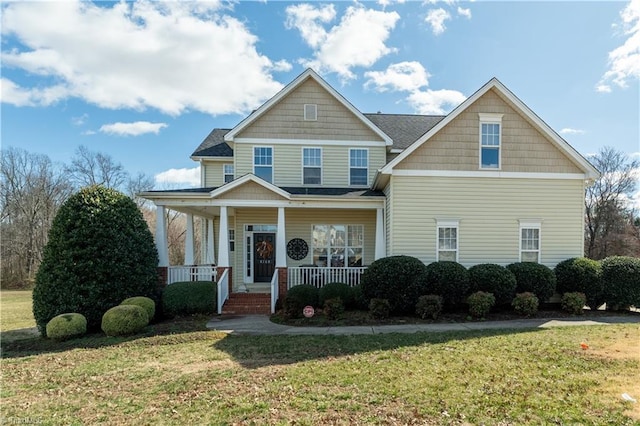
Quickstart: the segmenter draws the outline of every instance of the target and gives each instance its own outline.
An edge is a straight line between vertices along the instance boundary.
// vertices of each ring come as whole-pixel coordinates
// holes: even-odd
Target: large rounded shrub
[[[154,318],[155,314],[155,302],[151,299],[147,297],[139,296],[128,298],[121,302],[121,305],[136,305],[142,307],[147,313],[150,322]]]
[[[607,304],[607,308],[619,309],[631,306],[640,307],[640,259],[636,258],[621,256],[615,256],[606,258],[601,261],[602,269],[602,280],[604,287],[604,297]]]
[[[427,265],[426,270],[426,277],[428,293],[439,295],[443,298],[445,304],[449,306],[464,302],[469,289],[469,275],[467,269],[459,263],[451,261],[439,261]]]
[[[354,295],[352,289],[348,284],[335,282],[333,283],[329,283],[327,284],[319,290],[319,306],[324,306],[326,300],[337,298],[340,298],[345,306],[345,307],[352,308],[354,305]]]
[[[509,305],[515,296],[516,285],[517,285],[515,276],[506,268],[496,264],[479,264],[469,268],[470,292],[473,293],[480,291],[494,294],[496,306],[500,306]]]
[[[55,340],[64,340],[80,336],[86,333],[87,329],[87,320],[83,315],[76,313],[66,313],[53,317],[46,325],[46,336]]]
[[[67,312],[76,312],[86,316],[89,331],[99,329],[103,312],[129,297],[141,295],[154,298],[158,281],[157,263],[158,258],[152,235],[142,215],[133,200],[118,191],[100,186],[90,186],[82,189],[67,200],[60,208],[52,224],[40,267],[37,273],[33,297],[33,313],[41,333],[45,333],[45,326],[52,317]]]
[[[530,292],[534,294],[540,302],[544,302],[551,298],[554,294],[556,289],[556,277],[554,273],[551,269],[544,265],[532,262],[521,262],[508,265],[507,269],[513,273],[516,278],[516,293],[521,293]]]
[[[216,283],[209,281],[196,281],[190,282],[176,282],[165,287],[162,294],[162,311],[165,316],[170,317],[185,315],[202,314],[211,314],[216,312],[217,308],[217,287]]]
[[[147,326],[149,322],[148,315],[144,308],[136,305],[118,305],[106,311],[102,317],[101,328],[104,333],[109,336],[123,336],[137,333]]]
[[[362,274],[361,283],[363,294],[366,300],[377,299],[387,299],[389,303],[392,314],[413,313],[419,296],[427,293],[426,278],[426,267],[419,259],[408,256],[393,256],[375,260]]]
[[[562,294],[570,292],[576,292],[583,293],[586,297],[588,306],[592,309],[596,309],[602,305],[605,301],[603,284],[601,276],[602,271],[600,262],[590,259],[582,257],[568,259],[557,264],[554,270],[556,276],[558,293]]]
[[[314,286],[307,284],[295,286],[289,289],[284,299],[284,314],[289,318],[298,318],[302,316],[304,307],[308,306],[319,307],[319,290]]]

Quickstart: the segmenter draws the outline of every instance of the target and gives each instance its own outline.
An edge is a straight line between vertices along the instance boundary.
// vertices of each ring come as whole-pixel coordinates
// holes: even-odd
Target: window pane
[[[268,147],[254,147],[254,165],[272,165],[272,148]]]
[[[481,160],[482,168],[499,168],[499,148],[482,148],[481,153],[482,158]]]
[[[360,149],[354,149],[350,151],[350,167],[368,167],[368,151]]]
[[[350,180],[350,185],[367,185],[367,169],[351,169]]]
[[[523,250],[521,258],[522,263],[523,262],[536,262],[536,264],[539,260],[538,258],[540,253],[536,252],[524,252]]]
[[[254,167],[255,175],[263,179],[268,182],[272,183],[272,167],[270,166],[256,166]]]
[[[321,167],[321,148],[303,148],[303,166],[312,166]]]
[[[457,228],[451,228],[440,227],[438,230],[438,248],[441,250],[457,250]]]
[[[358,267],[362,266],[362,262],[363,250],[362,248],[349,248],[348,251],[348,266],[353,267]]]
[[[454,251],[439,251],[438,261],[456,261],[456,252]]]
[[[348,228],[348,241],[347,245],[351,247],[357,247],[363,245],[363,225],[349,225]]]
[[[483,123],[482,125],[481,138],[481,142],[482,146],[500,146],[500,141],[499,139],[500,135],[500,129],[499,124],[493,124]]]
[[[303,184],[321,184],[321,169],[313,167],[305,167],[303,170],[304,175],[303,180]]]

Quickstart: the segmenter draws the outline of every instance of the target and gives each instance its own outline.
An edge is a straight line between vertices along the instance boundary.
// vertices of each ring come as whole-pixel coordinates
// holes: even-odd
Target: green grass
[[[0,331],[21,329],[36,326],[32,311],[32,292],[27,290],[2,290],[0,293]]]

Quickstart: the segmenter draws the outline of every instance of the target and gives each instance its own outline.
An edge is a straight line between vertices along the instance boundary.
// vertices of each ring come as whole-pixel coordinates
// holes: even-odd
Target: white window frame
[[[316,223],[311,225],[311,261],[315,264],[315,248],[326,249],[327,254],[326,259],[327,264],[321,267],[342,267],[346,268],[353,267],[349,265],[349,249],[357,249],[361,250],[361,257],[360,261],[361,265],[364,264],[365,254],[365,228],[364,224],[356,224]],[[333,244],[328,240],[327,245],[321,247],[315,246],[314,229],[319,226],[323,226],[330,230],[331,228],[344,227],[345,237],[342,245]],[[331,260],[332,256],[331,251],[333,249],[343,249],[343,266],[331,266]],[[354,227],[358,227],[362,238],[361,245],[349,244],[350,229]]]
[[[303,110],[304,114],[304,121],[317,121],[317,104],[304,104]]]
[[[274,154],[274,150],[273,146],[256,145],[252,147],[253,157],[253,174],[259,177],[256,171],[256,166],[261,167],[266,167],[271,166],[271,179],[270,183],[274,184],[275,179]],[[256,165],[256,148],[265,148],[271,150],[271,165]]]
[[[502,170],[502,147],[503,143],[502,134],[502,118],[504,114],[488,113],[478,113],[479,119],[479,170]],[[498,139],[499,137],[498,145],[483,145],[482,134],[482,128],[484,124],[497,124],[499,127]],[[498,167],[483,167],[482,160],[482,155],[483,149],[494,149],[498,151]]]
[[[448,219],[444,220],[438,219],[436,225],[436,236],[435,240],[436,256],[436,261],[440,261],[440,251],[455,252],[455,262],[459,261],[460,234],[459,227],[459,219]],[[452,228],[456,230],[456,245],[455,250],[449,249],[440,249],[440,229],[447,229]]]
[[[302,159],[301,157],[302,171],[302,185],[322,185],[323,179],[323,151],[321,147],[303,147],[301,151]],[[305,165],[305,150],[319,150],[320,154],[320,166],[309,166]],[[308,184],[305,181],[305,168],[313,169],[320,168],[320,183]]]
[[[369,166],[370,162],[369,149],[367,148],[350,148],[349,151],[348,161],[349,175],[349,180],[348,185],[358,187],[369,187]],[[366,152],[367,159],[367,163],[366,167],[351,167],[351,156],[353,151],[362,151]],[[366,169],[366,184],[352,184],[352,169]]]
[[[233,163],[224,163],[222,168],[223,174],[223,184],[228,183],[234,180],[235,176],[234,169],[235,169]],[[232,167],[231,168],[231,172],[229,173],[226,168],[228,166]],[[227,182],[227,180],[226,180],[228,176],[231,176],[231,180]]]
[[[523,252],[533,253],[537,253],[537,263],[541,263],[541,258],[542,234],[541,229],[542,221],[540,220],[522,219],[524,220],[519,220],[519,231],[518,235],[519,247],[519,261],[523,263]],[[536,250],[526,249],[528,250],[523,250],[523,231],[528,229],[533,229],[538,231],[538,239],[537,237],[538,246]]]
[[[228,229],[228,233],[229,251],[231,252],[235,252],[235,230],[234,228],[230,228]]]

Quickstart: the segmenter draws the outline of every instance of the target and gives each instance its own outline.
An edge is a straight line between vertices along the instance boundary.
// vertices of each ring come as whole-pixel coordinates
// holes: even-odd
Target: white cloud
[[[364,73],[368,80],[365,84],[365,87],[373,87],[380,92],[384,92],[388,90],[395,91],[412,91],[417,90],[421,87],[428,85],[428,79],[430,76],[426,70],[419,62],[412,61],[410,62],[403,62],[390,65],[385,71],[371,71]]]
[[[431,27],[434,35],[440,35],[446,30],[445,21],[451,19],[451,16],[449,12],[442,8],[437,9],[430,9],[425,19],[425,20]]]
[[[77,1],[59,2],[18,2],[6,4],[2,11],[2,35],[5,40],[9,36],[19,39],[22,46],[1,52],[3,68],[13,67],[44,78],[35,85],[22,87],[14,81],[2,79],[2,101],[19,106],[47,105],[70,98],[77,98],[104,108],[141,110],[152,107],[166,114],[178,115],[187,110],[196,110],[211,114],[242,113],[249,111],[283,87],[272,78],[271,72],[288,69],[284,61],[274,62],[257,51],[258,38],[240,21],[226,14],[219,2],[153,2],[144,0],[133,3],[125,2],[96,4]]]
[[[274,63],[273,70],[279,72],[287,72],[291,71],[292,67],[292,64],[285,60],[279,60]]]
[[[313,68],[320,73],[327,72],[334,72],[346,80],[355,78],[352,68],[357,66],[370,67],[383,56],[395,51],[395,49],[387,47],[385,43],[400,17],[397,12],[386,12],[367,9],[361,6],[349,6],[339,22],[328,31],[322,26],[335,18],[335,10],[332,5],[317,7],[307,4],[287,7],[287,28],[297,28],[304,40],[314,51],[312,60],[303,59],[299,61],[304,65]]]
[[[611,83],[625,89],[628,85],[628,81],[634,79],[640,79],[640,0],[631,0],[620,14],[621,15],[623,32],[628,37],[622,45],[608,53],[608,60],[609,68],[602,77],[600,81],[596,86],[596,91],[607,93],[611,92]]]
[[[587,133],[583,130],[579,129],[568,128],[564,128],[559,131],[560,134],[584,134]]]
[[[461,16],[463,16],[467,18],[467,19],[471,19],[472,16],[471,11],[469,8],[463,8],[458,6],[457,9],[457,13]]]
[[[378,0],[378,4],[382,6],[383,8],[383,9],[390,5],[394,3],[403,4],[404,4],[406,0]]]
[[[102,125],[99,130],[103,133],[121,136],[138,136],[144,134],[151,133],[158,134],[161,129],[168,127],[167,123],[154,123],[142,121],[128,123],[118,122],[115,123]]]
[[[159,173],[154,176],[155,181],[157,186],[186,185],[196,187],[200,185],[200,168],[198,167],[192,168],[170,169],[163,172]]]
[[[81,126],[85,124],[88,118],[88,114],[87,113],[83,113],[83,114],[79,116],[73,117],[71,119],[72,124],[76,126]]]
[[[438,90],[431,90],[429,89],[425,91],[416,91],[410,94],[407,100],[418,113],[423,114],[429,114],[442,115],[447,113],[453,108],[463,102],[466,98],[460,91],[444,89]]]

